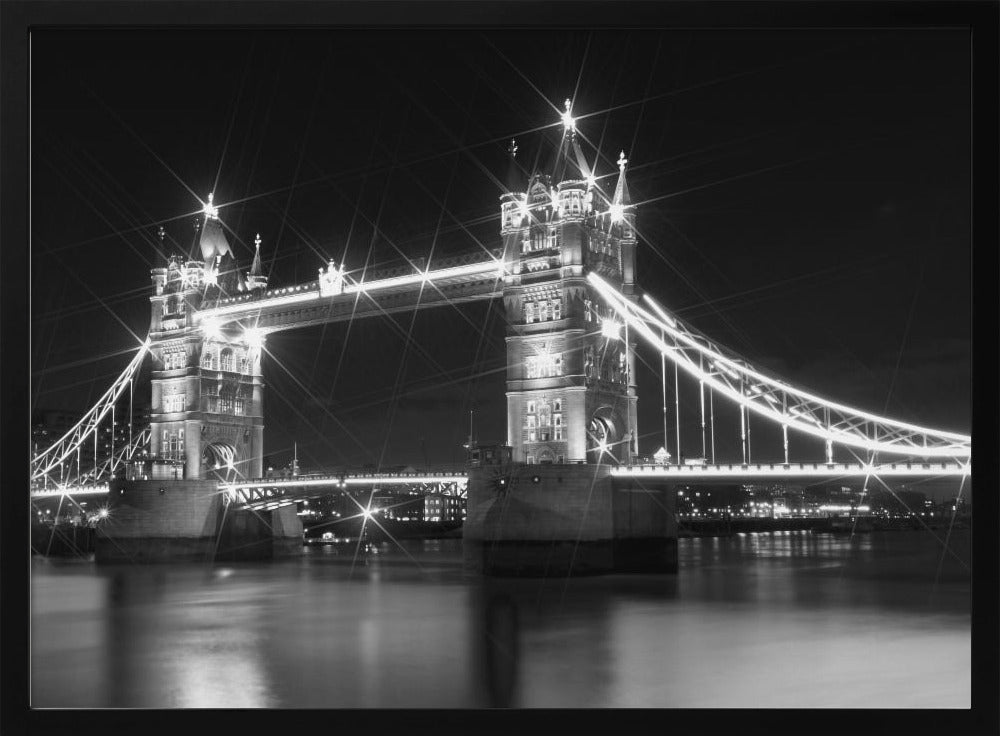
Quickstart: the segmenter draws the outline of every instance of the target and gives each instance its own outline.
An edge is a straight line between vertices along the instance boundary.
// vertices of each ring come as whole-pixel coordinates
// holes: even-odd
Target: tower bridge
[[[555,520],[535,529],[530,513],[584,514],[598,483],[607,505],[622,504],[614,489],[631,484],[721,480],[946,476],[966,479],[971,473],[971,437],[881,416],[812,394],[753,367],[747,360],[682,323],[636,282],[637,210],[628,193],[625,151],[620,152],[614,190],[607,194],[583,152],[568,102],[560,141],[551,164],[526,176],[517,164],[513,141],[505,190],[499,198],[500,246],[411,268],[358,273],[332,261],[319,268],[316,280],[274,288],[262,273],[259,234],[251,267],[245,273],[235,260],[211,194],[205,206],[197,251],[153,269],[149,336],[125,371],[76,426],[32,460],[32,496],[70,495],[86,487],[96,494],[106,481],[130,480],[132,504],[153,503],[167,481],[188,482],[213,504],[222,496],[247,509],[272,496],[285,504],[298,495],[360,483],[418,482],[415,478],[365,477],[263,479],[264,380],[261,358],[269,335],[280,330],[492,299],[502,300],[506,321],[507,457],[494,468],[477,468],[446,481],[470,490],[467,529],[476,540],[499,528],[487,509],[513,502],[512,491],[493,492],[498,475],[514,478],[527,466],[534,466],[550,500],[537,508],[538,496],[515,496],[526,504],[520,534],[575,538],[571,527]],[[661,359],[665,435],[667,424],[667,363],[674,365],[676,404],[679,409],[678,371],[697,378],[703,462],[695,466],[664,462],[641,466],[637,426],[636,347],[640,341]],[[147,356],[152,360],[150,424],[102,462],[83,464],[102,424],[115,421],[115,404],[133,396],[135,375]],[[715,399],[736,403],[740,411],[739,458],[715,458]],[[592,530],[597,536],[627,537],[642,526],[640,515],[659,521],[641,534],[670,536],[662,505],[636,507],[633,499],[614,529]],[[782,428],[781,464],[754,463],[750,442],[751,415]],[[819,458],[796,455],[795,435],[823,439],[827,451]],[[680,422],[676,417],[676,459],[681,459]],[[104,492],[116,499],[114,482]],[[116,502],[126,503],[124,486]]]

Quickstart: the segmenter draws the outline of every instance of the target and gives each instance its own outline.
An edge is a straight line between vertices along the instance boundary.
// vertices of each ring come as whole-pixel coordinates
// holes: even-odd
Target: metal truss
[[[147,338],[127,367],[95,404],[68,432],[55,443],[32,459],[30,466],[30,478],[32,483],[45,482],[46,479],[54,480],[53,471],[67,461],[71,461],[78,452],[86,451],[90,443],[96,442],[100,424],[112,411],[116,402],[130,385],[150,348],[151,341]],[[105,464],[111,461],[112,467],[116,467],[123,457],[120,452],[117,457],[113,456]],[[131,457],[131,453],[136,445],[133,443],[128,445],[130,452],[126,457]]]
[[[597,275],[590,273],[588,279],[607,302],[625,321],[627,325],[683,370],[698,379],[702,384],[783,427],[786,464],[788,460],[787,430],[791,428],[825,440],[827,449],[827,462],[832,462],[832,446],[845,446],[871,454],[863,462],[872,463],[879,453],[925,458],[951,458],[968,462],[971,458],[971,436],[924,427],[880,416],[816,396],[763,373],[751,366],[749,362],[684,325],[666,312],[646,294],[644,299],[652,311],[645,309],[624,296]]]
[[[388,487],[418,489],[424,492],[460,497],[467,497],[467,479],[463,474],[430,472],[419,474],[371,474],[336,476],[300,476],[284,479],[264,479],[251,481],[219,483],[219,489],[224,492],[227,503],[234,503],[240,506],[269,506],[273,508],[315,496],[347,491],[348,487],[373,486],[373,491]]]

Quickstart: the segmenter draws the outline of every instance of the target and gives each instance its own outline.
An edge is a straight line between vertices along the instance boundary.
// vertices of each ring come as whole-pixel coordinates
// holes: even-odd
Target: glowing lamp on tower
[[[248,346],[252,349],[259,350],[263,347],[265,338],[263,331],[259,328],[253,327],[251,328],[247,328],[244,332],[244,337]]]
[[[203,212],[208,219],[218,219],[218,208],[213,203],[214,193],[209,193],[207,203],[204,203]]]
[[[221,326],[217,319],[207,318],[201,322],[201,330],[206,337],[215,340],[222,339],[223,335],[222,336]]]
[[[609,206],[609,212],[610,218],[613,223],[618,223],[624,220],[624,205],[618,203],[614,203]]]
[[[565,105],[565,109],[561,116],[565,131],[567,132],[575,130],[575,120],[571,113],[571,101],[566,98],[564,105]]]
[[[613,319],[603,319],[601,322],[601,332],[602,336],[610,340],[619,340],[621,337],[621,323],[620,323]]]
[[[527,201],[527,197],[526,197],[518,203],[518,213],[520,218],[522,222],[529,217],[530,209]]]

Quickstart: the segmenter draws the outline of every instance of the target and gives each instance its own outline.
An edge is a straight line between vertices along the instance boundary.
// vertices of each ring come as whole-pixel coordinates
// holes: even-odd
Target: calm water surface
[[[802,532],[681,540],[679,575],[528,579],[478,579],[463,572],[460,540],[431,540],[384,546],[352,563],[353,546],[308,547],[304,558],[281,562],[216,565],[99,566],[90,561],[34,559],[32,571],[32,705],[36,707],[617,707],[970,707],[970,533],[954,532],[944,552],[944,531],[871,533],[851,538]]]

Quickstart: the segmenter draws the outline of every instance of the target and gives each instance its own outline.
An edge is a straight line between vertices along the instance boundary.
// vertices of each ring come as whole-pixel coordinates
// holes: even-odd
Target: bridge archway
[[[595,463],[599,462],[606,463],[611,462],[616,463],[620,461],[622,433],[621,429],[622,423],[616,420],[613,410],[609,407],[605,406],[595,411],[588,423],[587,432],[587,450],[588,462]]]
[[[215,441],[205,445],[202,454],[202,466],[205,470],[207,477],[214,477],[224,481],[234,481],[237,474],[236,467],[237,449],[229,443]]]

